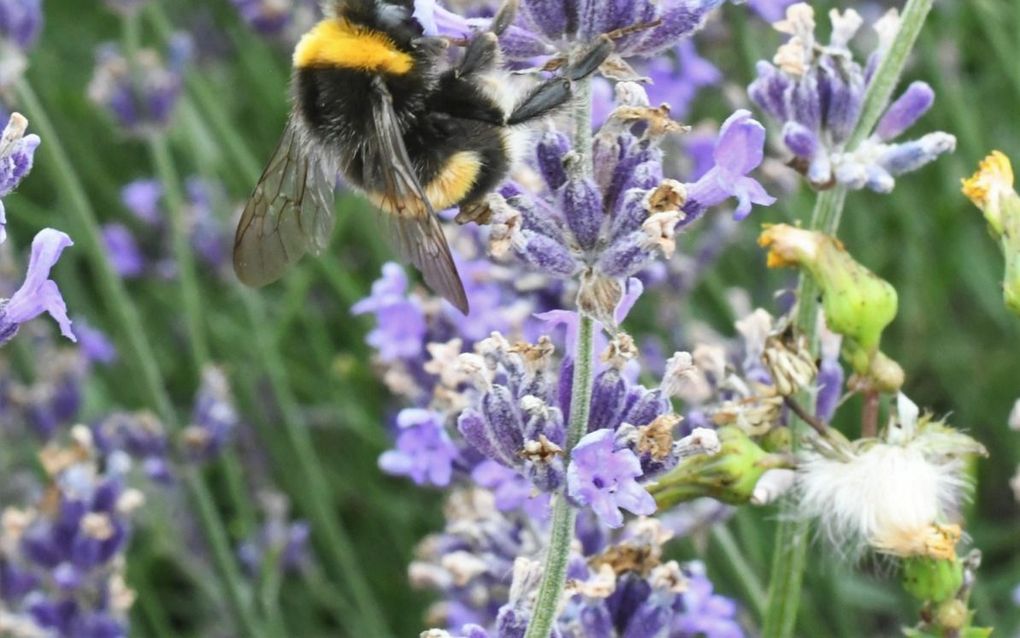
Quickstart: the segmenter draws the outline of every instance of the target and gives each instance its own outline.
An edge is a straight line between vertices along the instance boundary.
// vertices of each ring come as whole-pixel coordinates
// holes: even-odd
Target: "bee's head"
[[[386,33],[399,44],[408,44],[424,35],[422,26],[414,16],[414,0],[338,0],[334,5],[335,14],[352,22]]]

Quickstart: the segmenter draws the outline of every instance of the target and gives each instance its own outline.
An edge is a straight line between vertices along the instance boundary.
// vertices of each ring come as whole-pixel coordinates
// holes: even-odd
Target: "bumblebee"
[[[445,64],[448,39],[426,35],[413,15],[413,0],[344,0],[332,2],[325,18],[303,36],[293,53],[292,110],[282,138],[245,207],[236,232],[233,258],[235,270],[241,282],[255,287],[271,283],[307,252],[323,250],[333,229],[334,189],[338,172],[380,210],[400,254],[420,271],[426,284],[467,315],[469,304],[435,211],[459,206],[463,209],[480,205],[484,197],[506,177],[512,165],[514,128],[548,115],[572,99],[572,82],[592,74],[610,53],[613,44],[602,41],[556,77],[540,82],[512,103],[495,94],[493,76],[500,64],[497,36],[512,22],[516,8],[511,0],[493,18],[490,29],[463,42],[464,52],[457,64]]]

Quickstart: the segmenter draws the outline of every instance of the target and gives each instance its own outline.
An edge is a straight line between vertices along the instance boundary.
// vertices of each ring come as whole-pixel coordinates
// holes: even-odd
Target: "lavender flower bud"
[[[565,219],[575,238],[582,250],[589,251],[594,248],[598,240],[603,218],[602,200],[595,184],[590,180],[578,174],[569,176],[563,188],[561,199],[561,204]]]
[[[569,142],[565,135],[555,131],[549,131],[543,135],[536,148],[536,157],[539,169],[550,190],[556,191],[567,182],[567,176],[564,164],[564,159],[569,150]]]
[[[905,92],[887,109],[876,127],[875,134],[884,141],[890,140],[897,137],[909,128],[930,109],[934,101],[934,91],[927,83],[918,81],[911,83]]]

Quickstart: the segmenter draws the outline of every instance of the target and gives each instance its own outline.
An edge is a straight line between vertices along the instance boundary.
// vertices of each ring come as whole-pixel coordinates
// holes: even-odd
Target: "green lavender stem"
[[[809,523],[796,517],[796,504],[788,499],[783,504],[776,536],[766,614],[762,633],[769,638],[787,638],[792,636],[796,622],[809,541]],[[852,150],[868,137],[887,107],[898,82],[907,58],[914,45],[934,0],[908,0],[903,11],[899,32],[879,66],[865,96],[861,116],[846,146]],[[847,193],[842,186],[818,194],[809,228],[830,235],[837,234]],[[802,274],[798,288],[797,326],[816,348],[819,307],[816,301],[819,290],[811,278]],[[804,425],[794,418],[791,422],[794,452],[797,448],[799,432]]]
[[[201,296],[195,269],[194,254],[190,244],[187,222],[185,218],[185,203],[166,137],[160,134],[152,137],[147,141],[153,164],[163,186],[171,232],[173,249],[179,283],[191,358],[197,373],[209,362],[209,350],[202,321]]]
[[[64,149],[57,131],[34,91],[26,80],[22,79],[15,84],[15,90],[36,130],[45,141],[40,151],[53,168],[52,173],[59,190],[67,196],[77,229],[73,237],[82,246],[90,261],[103,297],[120,330],[125,347],[120,348],[144,387],[148,400],[167,425],[173,428],[177,423],[176,415],[150,345],[146,338],[138,312],[106,256],[94,210],[69,158]],[[185,470],[183,481],[211,550],[237,627],[247,636],[260,637],[263,633],[255,618],[223,525],[207,487],[193,470]]]
[[[565,492],[556,496],[553,508],[549,543],[545,559],[543,575],[533,614],[524,638],[548,638],[554,624],[559,603],[565,584],[567,566],[577,510],[567,500]],[[593,376],[594,321],[581,313],[576,341],[569,420],[565,453],[569,463],[570,452],[588,428]],[[591,89],[589,81],[578,82],[574,108],[574,151],[580,155],[586,171],[590,171],[591,141]]]

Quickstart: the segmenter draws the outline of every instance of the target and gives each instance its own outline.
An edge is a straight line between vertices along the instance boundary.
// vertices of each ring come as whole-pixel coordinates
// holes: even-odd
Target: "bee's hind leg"
[[[584,78],[595,72],[598,68],[613,51],[613,45],[611,39],[603,38],[599,43],[566,68],[563,74],[545,81],[533,88],[515,107],[507,119],[507,124],[515,125],[546,116],[568,102],[573,94],[573,82]]]
[[[507,0],[501,7],[499,11],[492,19],[489,30],[478,34],[468,42],[463,58],[455,70],[457,77],[463,77],[476,73],[489,71],[499,66],[500,56],[498,37],[512,24],[517,12],[518,0]]]

